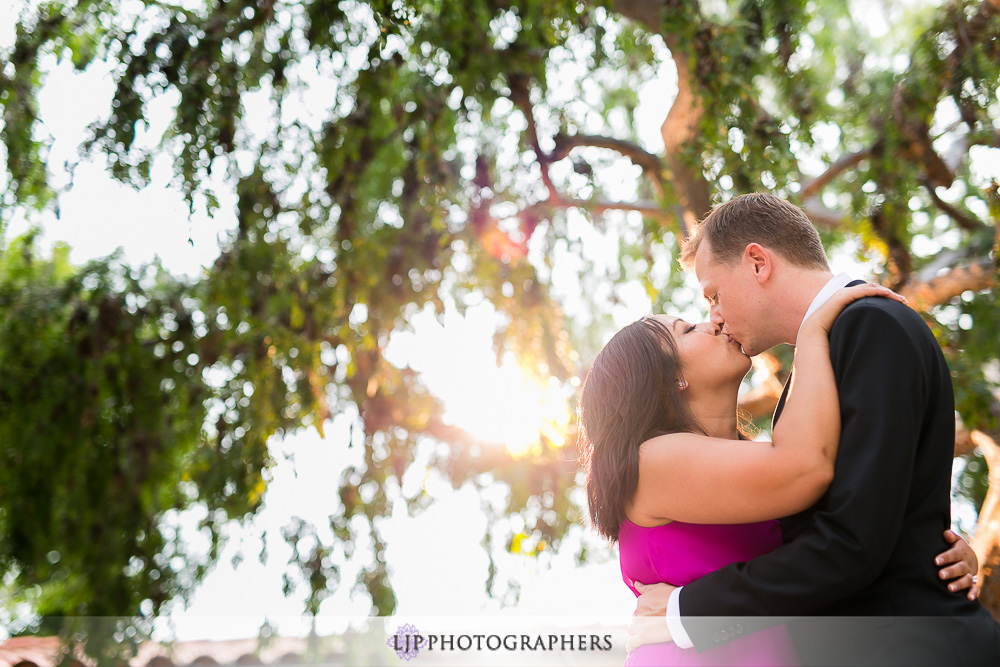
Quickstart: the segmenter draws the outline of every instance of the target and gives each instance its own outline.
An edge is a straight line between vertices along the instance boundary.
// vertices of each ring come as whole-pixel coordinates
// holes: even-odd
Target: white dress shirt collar
[[[848,285],[854,279],[846,273],[839,273],[828,281],[815,297],[808,308],[797,333],[796,340],[801,332],[802,324],[817,310],[830,299],[836,291]]]

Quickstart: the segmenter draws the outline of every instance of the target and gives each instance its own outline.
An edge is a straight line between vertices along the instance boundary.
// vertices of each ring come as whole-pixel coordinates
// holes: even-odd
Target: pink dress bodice
[[[675,586],[683,586],[702,576],[732,563],[746,561],[777,548],[782,542],[779,521],[728,525],[709,525],[674,522],[654,527],[642,527],[626,520],[620,526],[618,540],[621,569],[625,583],[638,596],[634,583],[668,583]],[[643,646],[629,654],[625,664],[629,666],[648,665],[702,666],[711,665],[796,665],[797,660],[785,627],[781,626],[747,635],[699,654],[695,649],[681,649],[672,643]]]

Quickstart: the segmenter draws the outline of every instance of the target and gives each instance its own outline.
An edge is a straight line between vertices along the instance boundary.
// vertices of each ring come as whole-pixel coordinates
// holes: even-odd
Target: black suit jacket
[[[957,664],[1000,664],[1000,629],[981,605],[945,589],[933,560],[947,546],[941,534],[950,526],[950,484],[955,432],[954,403],[950,373],[939,346],[926,324],[907,305],[874,296],[847,305],[830,331],[830,350],[839,396],[842,428],[833,484],[812,508],[782,520],[784,545],[749,562],[730,565],[687,585],[681,593],[680,608],[684,625],[696,648],[702,651],[768,624],[752,617],[882,617],[875,623],[867,619],[850,627],[803,621],[795,641],[806,662],[862,664]],[[849,639],[875,629],[870,641]],[[784,394],[774,415],[777,422],[784,403]],[[935,621],[947,618],[948,628]]]

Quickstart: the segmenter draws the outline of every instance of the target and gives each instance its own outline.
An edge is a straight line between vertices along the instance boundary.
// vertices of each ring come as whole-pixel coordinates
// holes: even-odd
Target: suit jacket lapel
[[[782,393],[776,406],[772,421],[772,429],[777,422],[783,409],[791,382],[792,374],[791,371],[785,384],[784,384]],[[863,284],[866,282],[862,280],[853,280],[846,285],[849,286],[854,286]]]
[[[772,420],[772,430],[777,422],[783,409],[791,383],[792,375],[791,371],[783,387],[783,390],[778,400]]]
[[[791,382],[791,371],[784,385],[776,407],[772,420],[772,431],[778,420],[783,409],[787,396]],[[783,517],[779,520],[782,531],[783,542],[787,544],[792,538],[791,532],[796,524],[795,515],[791,517]]]

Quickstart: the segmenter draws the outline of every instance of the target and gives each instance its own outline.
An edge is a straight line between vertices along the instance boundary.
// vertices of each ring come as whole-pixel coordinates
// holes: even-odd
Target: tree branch
[[[774,356],[765,352],[753,358],[754,367],[758,373],[763,373],[764,377],[763,383],[749,392],[739,397],[738,407],[750,414],[752,419],[758,418],[773,414],[783,388],[783,380],[788,376],[782,373],[783,369],[781,362]]]
[[[926,282],[910,283],[900,290],[901,294],[906,297],[911,307],[919,312],[925,311],[934,306],[942,304],[958,296],[967,290],[980,291],[991,288],[994,284],[995,274],[993,263],[988,257],[964,267],[955,267],[944,274]]]
[[[975,13],[964,25],[964,30],[957,36],[956,45],[948,58],[952,71],[958,69],[965,57],[967,50],[982,37],[984,32],[989,28],[994,17],[1000,14],[1000,0],[983,0],[979,5]]]
[[[970,435],[971,440],[980,450],[988,462],[989,488],[980,511],[974,539],[970,542],[980,564],[981,602],[996,618],[1000,604],[1000,587],[995,576],[991,576],[1000,566],[1000,447],[993,437],[980,431],[973,431]]]
[[[614,210],[631,211],[637,211],[647,216],[663,220],[673,221],[677,219],[668,211],[659,206],[656,202],[641,201],[632,203],[626,202],[616,202],[605,200],[590,201],[575,199],[561,199],[556,205],[567,208],[572,207],[585,209],[595,213],[603,213]]]
[[[942,158],[934,148],[927,123],[924,119],[913,116],[910,96],[904,81],[894,89],[891,102],[894,120],[897,126],[908,141],[902,148],[904,156],[919,162],[936,204],[940,201],[932,191],[936,186],[951,187],[960,160]],[[1000,11],[1000,0],[983,0],[972,18],[958,26],[956,37],[956,46],[947,58],[948,72],[940,80],[941,89],[947,88],[955,73],[962,67],[963,59],[969,48],[989,30],[993,20]],[[801,196],[804,201],[817,195],[834,177],[871,155],[875,146],[845,157],[832,164],[826,172],[803,186]],[[953,149],[964,147],[977,143],[992,145],[1000,144],[1000,131],[977,132],[959,141]],[[964,227],[969,218],[960,214],[955,217],[956,210],[945,211]],[[961,107],[961,100],[956,97],[956,101]]]
[[[839,159],[828,167],[826,171],[802,186],[800,194],[803,200],[807,200],[820,194],[821,190],[840,174],[850,168],[855,166],[872,154],[873,148],[867,148]]]
[[[637,144],[633,142],[597,135],[578,134],[574,135],[558,134],[555,138],[555,148],[550,155],[551,161],[558,161],[565,158],[574,147],[594,147],[611,149],[630,159],[633,163],[645,170],[660,173],[664,167],[663,162],[659,156],[647,151]]]
[[[909,306],[918,312],[923,312],[934,306],[945,303],[968,290],[981,291],[993,287],[995,274],[992,262],[988,257],[967,266],[954,268],[942,275],[925,282],[910,282],[899,292],[907,298]],[[739,407],[749,412],[755,419],[773,412],[781,392],[783,383],[779,378],[781,364],[772,356],[765,353],[753,359],[758,372],[763,371],[765,375],[764,383],[759,387],[741,396],[739,400]],[[966,442],[959,429],[957,448]]]
[[[969,145],[981,145],[990,146],[996,148],[1000,148],[1000,130],[992,129],[994,130],[983,130],[970,134],[967,138]]]
[[[657,34],[661,33],[661,13],[664,9],[665,3],[661,0],[613,0],[612,5],[614,11],[631,20],[641,24],[649,31]]]
[[[501,452],[506,453],[506,449],[502,443],[486,440],[474,435],[463,428],[445,423],[435,417],[429,419],[423,432],[442,442],[466,448],[470,448],[474,446],[479,446],[490,452]]]
[[[549,198],[522,211],[519,215],[524,215],[534,209],[547,207],[580,208],[599,214],[612,210],[638,211],[645,215],[672,222],[675,217],[654,202],[643,201],[632,203],[602,200],[592,201],[568,198],[562,195],[552,180],[548,168],[550,164],[567,156],[574,146],[592,146],[612,149],[631,159],[636,164],[655,177],[656,184],[662,182],[663,165],[659,157],[646,151],[635,143],[596,135],[559,135],[555,138],[556,146],[552,154],[547,153],[541,148],[526,81],[519,77],[511,77],[509,98],[526,118],[528,139],[541,169],[542,180],[549,194]]]
[[[926,179],[921,178],[920,182],[927,190],[930,197],[934,204],[956,222],[962,228],[969,231],[975,231],[983,229],[987,227],[985,224],[965,214],[955,206],[943,200],[937,195],[935,187]]]
[[[948,164],[935,150],[927,121],[915,109],[914,100],[926,97],[926,90],[920,90],[922,78],[918,75],[915,80],[917,84],[903,80],[893,91],[891,103],[895,123],[907,141],[901,148],[904,157],[916,160],[922,166],[925,177],[933,187],[950,187],[954,181],[956,165]],[[958,74],[966,68],[966,55],[970,48],[981,39],[989,39],[995,18],[1000,11],[1000,0],[983,0],[971,18],[967,22],[961,9],[955,9],[958,22],[955,32],[955,47],[945,60],[946,69],[933,83],[939,87],[939,94],[948,91],[959,108],[963,119],[972,132],[976,129],[976,113],[967,108],[961,93],[961,87],[964,76]]]
[[[664,163],[659,156],[647,151],[636,143],[604,136],[579,134],[573,135],[560,134],[555,137],[555,147],[550,156],[552,163],[561,160],[568,156],[572,149],[578,147],[589,147],[604,148],[616,151],[640,167],[651,181],[655,192],[658,196],[662,196],[664,183]]]
[[[557,202],[561,198],[550,176],[548,167],[552,160],[551,156],[544,152],[541,148],[533,112],[533,106],[530,100],[529,83],[522,75],[511,75],[509,82],[510,93],[509,98],[516,107],[520,109],[526,120],[526,129],[529,144],[535,153],[541,170],[542,181],[549,193],[549,198]]]
[[[950,268],[967,259],[970,255],[970,250],[967,246],[955,249],[946,249],[938,252],[930,262],[918,270],[915,277],[916,281],[925,283],[930,281],[937,277],[942,270]]]
[[[935,150],[930,135],[930,127],[925,119],[914,114],[913,109],[913,100],[903,82],[895,87],[892,96],[892,109],[894,122],[905,138],[900,147],[902,156],[917,161],[923,169],[924,177],[934,186],[949,187],[954,183],[955,173]]]
[[[597,135],[586,135],[582,134],[572,135],[558,134],[555,138],[555,148],[549,158],[554,162],[565,158],[575,147],[593,147],[614,150],[630,160],[634,164],[642,168],[645,174],[651,179],[653,187],[658,194],[663,194],[664,164],[659,156],[647,151],[634,142]]]
[[[655,202],[648,201],[630,202],[616,202],[605,200],[596,200],[592,201],[577,199],[567,198],[560,195],[556,198],[542,201],[534,204],[523,210],[519,215],[550,208],[578,208],[599,214],[614,210],[629,211],[636,211],[650,217],[665,221],[676,222],[676,217],[669,211],[661,207]]]
[[[698,54],[685,51],[677,35],[665,34],[662,29],[662,14],[670,5],[662,0],[613,0],[612,7],[614,11],[662,37],[671,53],[677,73],[678,92],[660,130],[664,140],[666,163],[670,170],[674,191],[683,210],[684,233],[689,234],[697,223],[711,208],[710,188],[701,171],[686,160],[684,154],[687,147],[696,144],[698,139],[698,123],[704,111],[695,89],[690,63]],[[691,2],[686,10],[701,21],[698,2]]]
[[[819,201],[818,197],[813,197],[803,202],[802,209],[806,215],[817,227],[821,227],[827,229],[836,229],[842,226],[849,217],[848,213],[832,210],[827,208]]]
[[[696,142],[698,124],[705,110],[694,90],[688,55],[671,49],[677,72],[678,92],[661,128],[664,143],[666,159],[673,177],[672,183],[679,202],[683,209],[684,232],[690,235],[698,221],[708,213],[711,208],[710,188],[701,171],[686,160],[684,154],[688,146]]]
[[[872,227],[876,234],[885,242],[887,249],[886,265],[892,277],[892,281],[887,286],[894,290],[900,290],[910,279],[912,271],[912,259],[908,245],[900,235],[892,220],[885,212],[883,206],[878,206],[871,213],[869,217]]]

